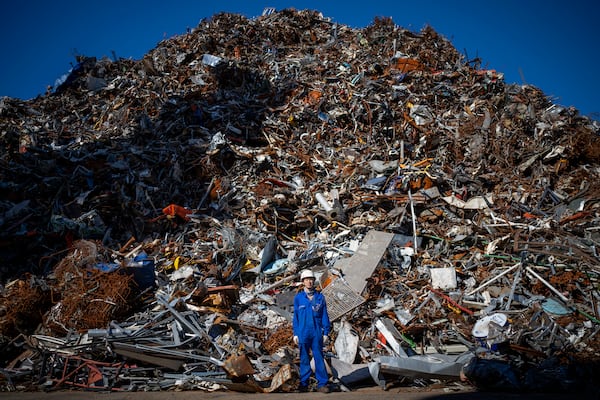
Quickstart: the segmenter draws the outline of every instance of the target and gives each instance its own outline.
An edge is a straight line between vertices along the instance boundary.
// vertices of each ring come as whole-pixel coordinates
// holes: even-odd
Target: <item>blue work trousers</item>
[[[323,350],[323,339],[321,335],[309,337],[300,338],[299,346],[300,358],[300,385],[304,386],[308,386],[309,380],[312,370],[310,364],[311,357],[310,356],[311,352],[314,359],[315,367],[315,374],[319,388],[326,385],[328,381],[328,376],[324,361]]]

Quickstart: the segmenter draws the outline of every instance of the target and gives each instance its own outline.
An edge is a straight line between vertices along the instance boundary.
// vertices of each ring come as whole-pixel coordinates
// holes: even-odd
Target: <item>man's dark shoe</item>
[[[330,389],[328,385],[325,385],[320,387],[316,390],[319,392],[324,393],[330,393]]]
[[[310,391],[308,390],[308,386],[300,385],[298,388],[298,392],[303,393]]]

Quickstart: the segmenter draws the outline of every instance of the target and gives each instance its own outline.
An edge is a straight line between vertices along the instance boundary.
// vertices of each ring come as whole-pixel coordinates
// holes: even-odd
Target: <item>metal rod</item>
[[[408,193],[410,204],[411,213],[413,230],[413,246],[415,254],[417,254],[417,239],[416,220],[411,190],[409,188]]]
[[[471,295],[474,293],[487,286],[501,277],[505,275],[521,265],[521,263],[520,262],[515,265],[491,279],[485,283],[474,289],[465,295]]]
[[[539,275],[530,267],[526,267],[526,270],[529,272],[539,280],[553,292],[562,300],[567,303],[568,303],[569,300],[561,293],[548,282]]]
[[[521,278],[521,269],[518,269],[515,275],[509,296],[507,300],[507,302],[505,306],[505,310],[508,311],[510,308],[516,289],[516,287],[519,282]]]

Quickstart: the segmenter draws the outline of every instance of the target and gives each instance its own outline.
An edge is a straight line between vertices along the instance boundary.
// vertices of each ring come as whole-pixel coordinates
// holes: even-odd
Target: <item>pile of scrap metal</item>
[[[480,69],[478,63],[466,59],[430,27],[413,33],[382,17],[361,30],[334,23],[314,11],[281,10],[250,19],[234,14],[217,14],[186,34],[164,40],[139,61],[83,58],[57,90],[29,101],[0,98],[0,172],[1,382],[4,390],[55,390],[67,387],[94,390],[229,390],[258,392],[291,391],[297,387],[297,349],[292,342],[291,321],[300,270],[311,267],[327,300],[334,330],[326,354],[332,382],[340,391],[360,386],[425,386],[435,383],[514,391],[596,391],[600,356],[599,229],[600,167],[599,123],[553,103],[535,86],[506,84],[501,73]]]

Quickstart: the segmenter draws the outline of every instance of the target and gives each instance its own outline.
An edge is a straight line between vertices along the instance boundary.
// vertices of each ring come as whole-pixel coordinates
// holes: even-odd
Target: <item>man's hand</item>
[[[299,340],[298,336],[294,336],[293,339],[294,343],[297,345],[299,344]]]
[[[327,335],[323,335],[323,343],[324,345],[328,344],[329,340],[329,337]]]

